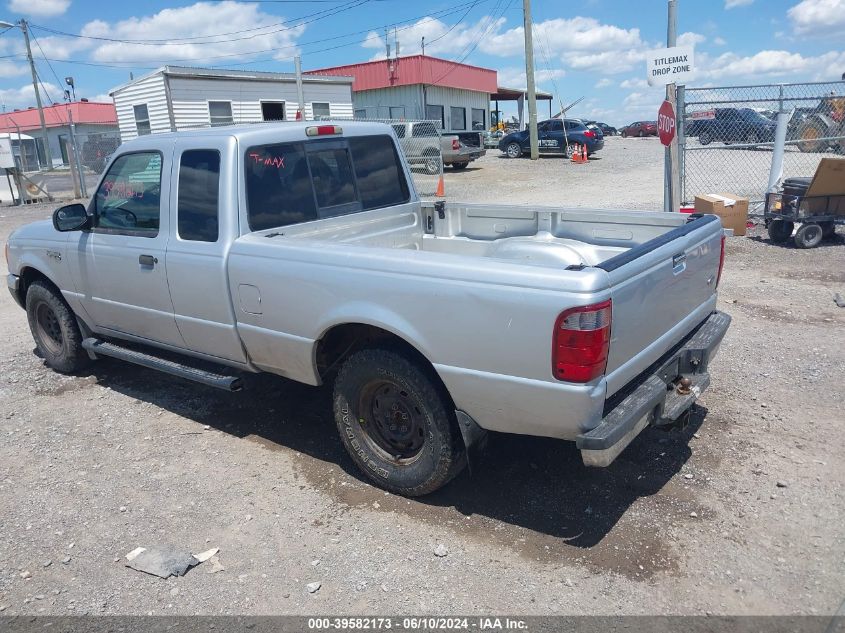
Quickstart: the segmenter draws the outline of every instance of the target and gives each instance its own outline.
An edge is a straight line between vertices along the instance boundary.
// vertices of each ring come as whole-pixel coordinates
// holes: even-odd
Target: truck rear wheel
[[[38,350],[49,367],[61,373],[71,373],[80,370],[92,362],[82,346],[82,336],[74,315],[60,294],[53,286],[41,281],[36,281],[29,285],[26,295],[26,309],[29,325]]]
[[[819,245],[823,237],[823,231],[821,225],[814,223],[808,223],[802,225],[796,232],[794,239],[796,246],[805,249],[813,248]]]
[[[801,140],[797,145],[800,151],[806,153],[814,153],[823,152],[826,148],[826,143],[818,140],[828,135],[826,130],[820,121],[814,119],[810,119],[802,123],[799,127],[797,133],[797,138]]]
[[[466,464],[463,445],[450,399],[436,379],[422,364],[399,352],[387,349],[365,349],[351,355],[343,364],[335,381],[333,401],[335,419],[343,444],[355,463],[370,480],[380,487],[397,494],[413,497],[428,494],[442,487],[460,472]]]

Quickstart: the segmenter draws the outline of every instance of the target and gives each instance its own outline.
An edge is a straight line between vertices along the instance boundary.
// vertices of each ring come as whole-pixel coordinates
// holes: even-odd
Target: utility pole
[[[20,19],[19,25],[23,33],[26,48],[27,58],[30,66],[35,97],[40,119],[40,123],[44,141],[44,151],[47,164],[47,169],[52,169],[52,161],[43,107],[38,86],[38,81],[37,74],[31,50],[27,23],[24,19]]]
[[[531,160],[538,160],[539,156],[537,120],[536,95],[534,73],[534,65],[531,8],[530,5],[530,0],[523,0],[525,45],[527,90],[530,146],[530,156]]]
[[[677,212],[680,206],[680,175],[679,166],[678,135],[676,126],[676,132],[670,144],[664,151],[664,212]],[[675,47],[677,43],[677,0],[668,0],[667,48]],[[676,83],[666,85],[666,100],[671,103],[675,112],[676,121],[683,119],[683,113],[677,111],[677,102]]]
[[[301,58],[298,54],[295,58],[295,70],[297,90],[299,105],[299,109],[301,120],[305,121],[305,104],[303,86],[301,64]]]

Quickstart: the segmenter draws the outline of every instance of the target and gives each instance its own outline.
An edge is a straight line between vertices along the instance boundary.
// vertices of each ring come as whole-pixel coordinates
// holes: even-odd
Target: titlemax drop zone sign
[[[694,49],[689,45],[655,50],[647,52],[647,81],[650,86],[666,85],[671,83],[684,84],[692,78],[694,70]]]

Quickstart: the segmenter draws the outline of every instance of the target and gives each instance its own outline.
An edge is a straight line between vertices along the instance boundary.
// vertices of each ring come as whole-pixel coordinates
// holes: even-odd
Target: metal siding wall
[[[149,77],[141,79],[117,92],[113,95],[121,138],[124,142],[137,137],[137,131],[134,114],[133,105],[147,104],[151,129],[153,133],[169,131],[170,126],[165,93],[163,76],[160,72]]]
[[[252,123],[262,121],[260,101],[286,101],[285,115],[288,120],[294,120],[298,104],[296,82],[227,79],[223,80],[177,77],[171,75],[170,84],[177,129],[207,126],[210,122],[207,101],[231,101],[234,123]],[[343,112],[351,112],[351,88],[349,84],[310,84],[305,81],[303,88],[306,105],[306,117],[311,117],[311,102],[329,102],[332,116],[341,116]]]
[[[444,114],[446,122],[446,131],[470,131],[472,118],[471,108],[485,109],[485,127],[490,125],[489,111],[490,107],[490,95],[486,93],[452,88],[445,88],[438,86],[427,86],[427,105],[444,105]],[[466,130],[451,130],[450,107],[464,107],[466,111]]]
[[[423,97],[422,87],[418,85],[413,85],[355,92],[353,96],[353,109],[366,109],[368,118],[390,118],[389,107],[403,106],[405,110],[404,119],[424,119]]]

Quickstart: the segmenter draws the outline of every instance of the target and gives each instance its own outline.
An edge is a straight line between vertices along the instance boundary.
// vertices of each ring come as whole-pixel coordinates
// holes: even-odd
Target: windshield
[[[758,112],[751,109],[745,108],[740,110],[740,114],[743,119],[754,122],[765,123],[771,123],[772,121]]]

